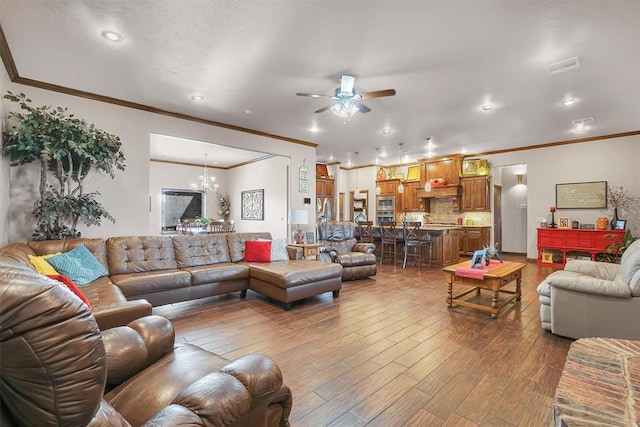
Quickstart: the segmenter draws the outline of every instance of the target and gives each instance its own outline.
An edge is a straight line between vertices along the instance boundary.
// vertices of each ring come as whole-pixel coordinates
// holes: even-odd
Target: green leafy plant
[[[115,222],[114,218],[108,213],[97,199],[99,192],[84,192],[84,180],[91,170],[101,171],[114,178],[116,169],[125,170],[125,159],[119,138],[67,113],[67,108],[46,106],[34,107],[23,92],[18,95],[8,91],[4,98],[12,102],[18,103],[22,112],[10,112],[8,119],[8,130],[3,139],[2,155],[9,159],[11,166],[18,166],[40,161],[39,199],[35,204],[33,213],[36,219],[36,226],[33,236],[34,240],[65,239],[80,237],[80,233],[76,229],[79,223],[89,226],[100,225],[102,218]],[[49,184],[49,177],[54,182]]]
[[[625,234],[621,239],[615,234],[607,234],[606,237],[612,240],[619,239],[605,246],[605,253],[601,255],[601,260],[606,262],[619,263],[622,255],[626,250],[638,237],[634,238],[631,234],[630,230],[626,230]]]

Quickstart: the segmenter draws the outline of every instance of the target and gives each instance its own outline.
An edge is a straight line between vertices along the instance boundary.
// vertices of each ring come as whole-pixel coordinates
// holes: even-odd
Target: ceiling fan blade
[[[335,103],[332,103],[314,112],[315,113],[321,113],[329,109],[335,105]]]
[[[353,102],[353,103],[358,109],[361,113],[367,113],[371,111],[371,109],[363,104],[359,102]]]
[[[316,98],[335,99],[337,99],[332,95],[317,94],[301,93],[296,93],[297,96],[302,96]]]
[[[341,90],[340,88],[341,93],[346,93],[353,94],[354,92],[355,77],[353,76],[348,75],[344,75],[340,77],[341,85]]]
[[[383,90],[364,93],[360,94],[362,97],[362,99],[368,99],[375,98],[379,97],[392,96],[396,94],[396,91],[393,89],[386,89],[388,90]]]

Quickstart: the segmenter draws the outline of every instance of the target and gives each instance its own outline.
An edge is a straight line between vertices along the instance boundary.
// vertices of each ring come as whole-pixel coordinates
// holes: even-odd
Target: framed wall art
[[[241,220],[264,220],[264,189],[257,190],[241,191]]]
[[[556,184],[556,209],[601,209],[607,207],[607,181],[598,181],[596,182],[566,183],[560,184]]]

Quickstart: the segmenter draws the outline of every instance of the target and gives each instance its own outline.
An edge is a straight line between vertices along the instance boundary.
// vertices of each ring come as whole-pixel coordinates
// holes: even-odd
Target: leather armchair
[[[86,425],[90,426],[189,425],[218,426],[287,426],[292,400],[290,390],[282,384],[282,375],[277,365],[266,356],[258,354],[249,355],[231,362],[217,355],[192,345],[174,345],[175,333],[170,322],[161,316],[147,316],[120,327],[100,331],[97,322],[86,305],[63,285],[38,274],[17,261],[6,257],[0,257],[0,320],[1,375],[0,426]]]
[[[620,264],[582,260],[568,260],[564,269],[553,272],[537,287],[540,303],[540,314],[542,327],[556,334],[572,338],[602,337],[640,340],[640,240],[631,243],[622,256]]]
[[[333,262],[338,263],[343,267],[342,274],[342,281],[367,278],[376,275],[377,271],[376,265],[375,244],[371,243],[358,243],[355,237],[356,233],[356,224],[348,221],[330,221],[318,223],[319,241],[323,246],[320,251],[321,260],[327,262]]]

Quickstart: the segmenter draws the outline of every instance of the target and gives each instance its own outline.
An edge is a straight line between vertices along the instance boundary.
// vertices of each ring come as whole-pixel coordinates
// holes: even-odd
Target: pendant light
[[[424,189],[426,192],[430,192],[432,188],[431,185],[429,178],[429,164],[427,160],[426,167],[426,180],[425,184]],[[431,141],[431,137],[427,137],[427,149],[429,149]]]
[[[376,150],[375,164],[378,165],[380,164],[379,153],[379,147],[377,147]],[[375,194],[378,195],[382,194],[381,193],[381,189],[379,185],[377,183],[375,189]]]
[[[202,175],[198,177],[199,181],[199,185],[195,183],[191,185],[192,190],[197,191],[201,191],[205,192],[209,191],[213,191],[217,192],[219,188],[218,184],[215,183],[216,178],[214,176],[210,176],[207,167],[207,159],[208,153],[204,153],[205,161],[204,170]]]
[[[402,181],[401,180],[397,188],[397,192],[401,195],[404,191],[404,187],[402,183]],[[403,151],[402,146],[403,148],[403,143],[399,143],[400,149],[400,168],[402,168],[402,161]]]

